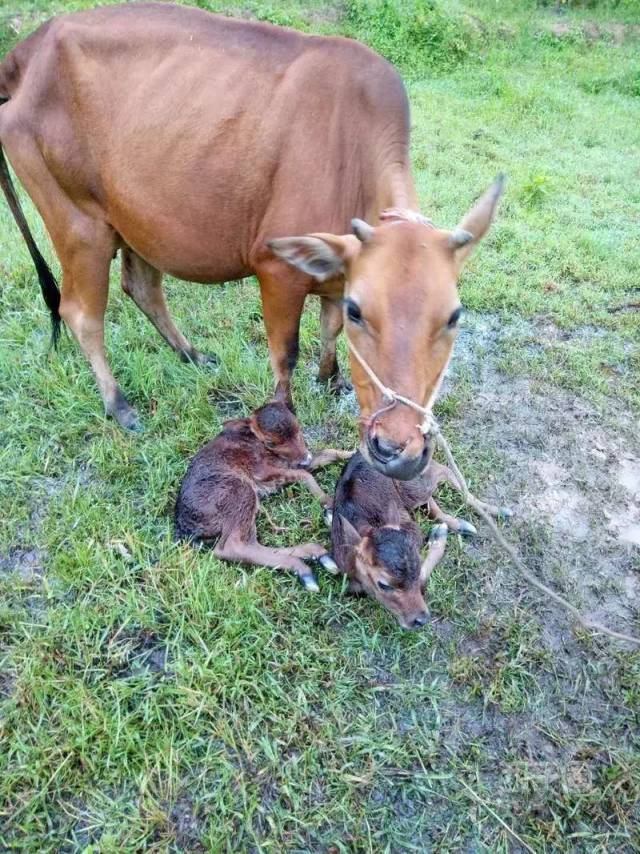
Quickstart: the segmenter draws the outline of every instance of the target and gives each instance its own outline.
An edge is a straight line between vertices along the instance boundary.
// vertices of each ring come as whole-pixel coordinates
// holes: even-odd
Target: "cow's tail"
[[[53,347],[57,346],[60,332],[61,318],[59,310],[60,304],[60,292],[55,277],[38,248],[34,240],[25,217],[13,184],[5,156],[0,142],[0,184],[14,218],[26,243],[36,269],[43,297],[51,315],[52,327],[52,339]]]

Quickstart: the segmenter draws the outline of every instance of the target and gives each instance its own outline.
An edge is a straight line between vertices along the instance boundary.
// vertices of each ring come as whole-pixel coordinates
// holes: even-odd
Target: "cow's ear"
[[[506,176],[501,174],[475,204],[449,236],[449,245],[454,251],[457,263],[460,267],[487,232],[495,216],[500,199],[503,193],[506,180]]]
[[[360,241],[353,235],[312,234],[298,237],[286,237],[269,240],[267,244],[274,254],[289,264],[321,282],[344,275],[348,264],[360,251]]]

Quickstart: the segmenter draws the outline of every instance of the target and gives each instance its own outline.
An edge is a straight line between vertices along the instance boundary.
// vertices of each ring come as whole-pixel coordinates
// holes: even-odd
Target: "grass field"
[[[172,543],[172,504],[190,455],[231,416],[266,400],[272,387],[257,289],[252,280],[216,289],[168,282],[171,311],[197,347],[220,356],[221,369],[210,373],[179,363],[121,291],[115,264],[106,333],[114,372],[146,423],[142,436],[125,435],[104,417],[92,377],[72,340],[64,335],[59,353],[50,353],[48,323],[32,265],[5,203],[0,204],[0,850],[39,852],[229,851],[292,852],[508,851],[627,852],[640,850],[640,652],[575,630],[564,614],[527,587],[486,538],[451,543],[429,586],[435,623],[420,633],[405,633],[371,601],[348,598],[341,580],[323,575],[318,595],[308,595],[285,573],[229,565]],[[223,7],[313,31],[360,36],[395,60],[407,78],[413,113],[413,157],[423,213],[451,227],[498,171],[508,172],[509,187],[496,225],[463,274],[460,294],[469,313],[437,412],[475,492],[518,511],[509,533],[539,576],[591,616],[640,635],[640,314],[640,97],[640,9],[636,2],[538,5],[531,1],[461,3],[246,2]],[[313,381],[319,350],[317,307],[309,301],[294,392],[311,446],[354,446],[354,400],[329,398]],[[268,501],[269,514],[291,534],[276,535],[262,518],[259,532],[266,542],[328,541],[319,510],[307,493],[294,487]],[[6,0],[0,11],[0,45],[3,51],[51,14],[89,3]],[[24,199],[33,228],[54,267],[56,262],[38,216]],[[460,513],[459,499],[445,492],[441,504]],[[339,470],[335,466],[320,478],[331,489]]]

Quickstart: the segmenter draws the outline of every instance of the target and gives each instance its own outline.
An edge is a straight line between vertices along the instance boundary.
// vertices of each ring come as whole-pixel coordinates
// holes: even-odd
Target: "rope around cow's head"
[[[615,631],[599,623],[584,617],[578,610],[562,597],[540,581],[529,571],[513,545],[506,540],[492,517],[488,513],[485,505],[470,492],[466,481],[456,462],[449,445],[442,433],[431,410],[396,392],[383,383],[354,345],[347,334],[347,342],[350,351],[367,375],[369,379],[382,395],[384,403],[368,420],[371,425],[384,413],[399,403],[409,407],[421,414],[423,419],[419,429],[426,436],[433,436],[442,450],[460,486],[465,502],[475,510],[485,521],[494,539],[507,554],[526,581],[567,610],[582,627],[589,631],[599,632],[616,639],[640,645],[640,638]]]
[[[423,415],[423,420],[419,428],[423,436],[439,434],[439,429],[430,409],[425,407],[385,386],[356,348],[347,335],[348,347],[367,375],[372,383],[381,393],[385,404],[376,411],[370,418],[371,425],[385,412],[391,409],[398,403],[404,404]]]

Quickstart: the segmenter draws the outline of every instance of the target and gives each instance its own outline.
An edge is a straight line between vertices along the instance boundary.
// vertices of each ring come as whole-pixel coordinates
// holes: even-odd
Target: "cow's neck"
[[[376,223],[381,212],[389,208],[400,208],[414,211],[418,210],[417,196],[409,162],[405,167],[401,166],[396,163],[382,170],[378,176],[376,194],[367,207],[364,218],[369,222]]]

